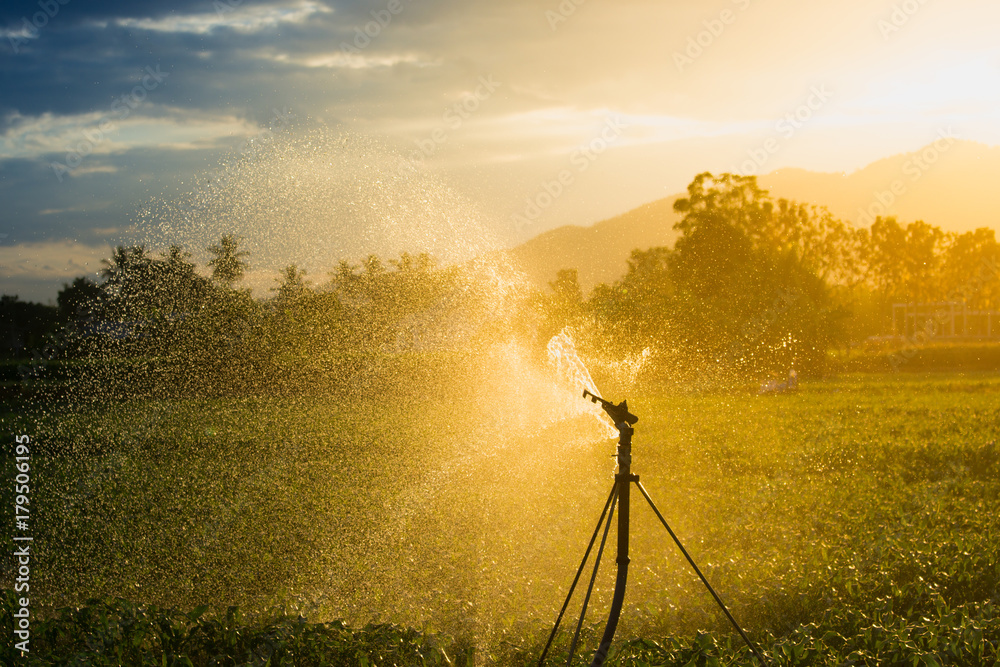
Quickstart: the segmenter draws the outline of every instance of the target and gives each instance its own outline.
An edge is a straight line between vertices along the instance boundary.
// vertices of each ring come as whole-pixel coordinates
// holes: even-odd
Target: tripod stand
[[[599,403],[612,419],[620,435],[617,453],[618,469],[612,489],[561,610],[538,663],[542,667],[602,526],[605,530],[596,556],[592,575],[569,651],[567,666],[571,665],[609,531],[616,504],[619,510],[617,540],[617,577],[607,624],[599,646],[590,667],[600,667],[604,662],[617,628],[626,588],[629,560],[629,512],[631,483],[635,484],[658,518],[732,625],[739,633],[757,659],[763,664],[764,659],[731,614],[668,524],[639,480],[638,475],[631,474],[631,440],[638,417],[629,412],[626,400],[616,405],[584,390],[583,397]]]

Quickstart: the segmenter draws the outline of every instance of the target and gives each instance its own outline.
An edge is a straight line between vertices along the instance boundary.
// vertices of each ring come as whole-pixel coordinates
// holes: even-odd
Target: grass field
[[[536,660],[612,483],[614,442],[571,393],[538,388],[516,395],[475,391],[459,384],[440,392],[406,391],[346,404],[327,397],[135,402],[91,407],[52,407],[5,417],[9,430],[33,434],[35,570],[32,581],[33,609],[49,619],[32,658],[60,665],[78,655],[100,665],[146,654],[150,664],[169,664],[187,654],[195,664],[263,664],[323,664],[363,664],[433,664],[437,661],[527,663]],[[854,374],[805,384],[796,395],[761,397],[744,393],[684,394],[646,390],[627,397],[641,419],[635,431],[633,467],[669,522],[742,625],[777,664],[992,664],[999,651],[1000,485],[997,444],[1000,428],[1000,374]],[[638,495],[633,496],[632,567],[613,664],[728,664],[747,659],[748,653]],[[613,553],[606,557],[585,627],[585,655],[597,644],[613,585]],[[246,617],[225,614],[228,605],[238,605]]]

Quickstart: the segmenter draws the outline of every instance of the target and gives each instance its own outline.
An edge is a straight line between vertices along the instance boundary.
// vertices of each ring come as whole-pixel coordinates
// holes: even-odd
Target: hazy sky
[[[332,170],[319,180],[316,165],[405,162],[476,211],[492,237],[509,244],[563,223],[587,224],[681,190],[698,171],[754,170],[762,174],[789,165],[824,171],[852,171],[877,159],[927,145],[945,128],[964,139],[1000,145],[1000,4],[992,0],[842,0],[825,2],[796,0],[459,2],[434,0],[373,0],[366,2],[195,0],[164,2],[65,0],[5,1],[0,13],[0,235],[3,291],[31,298],[53,298],[60,282],[96,270],[112,245],[143,238],[158,221],[149,202],[187,202],[208,175],[223,173],[233,159],[258,160],[280,189],[286,163],[314,178],[309,187],[338,178]],[[309,235],[308,224],[299,222],[296,233]],[[345,242],[342,253],[361,251]],[[407,211],[421,203],[407,198]]]

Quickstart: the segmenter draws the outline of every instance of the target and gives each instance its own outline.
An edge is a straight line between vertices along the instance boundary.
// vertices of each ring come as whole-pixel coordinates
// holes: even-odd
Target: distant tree
[[[900,226],[895,217],[884,218],[880,216],[873,222],[870,232],[869,273],[871,285],[886,302],[902,298],[908,277],[906,272],[907,238],[906,230]]]
[[[656,345],[669,339],[674,306],[674,290],[669,271],[672,250],[664,247],[656,247],[646,250],[633,250],[628,261],[628,270],[625,276],[613,285],[596,285],[587,304],[598,328],[597,332],[602,345],[630,352],[637,352],[647,347]]]
[[[351,263],[346,260],[341,260],[333,271],[329,272],[330,279],[329,284],[330,289],[342,299],[350,301],[356,300],[360,297],[361,291],[359,283],[359,276],[357,272],[360,267]]]
[[[565,327],[578,325],[580,320],[584,313],[584,301],[582,292],[579,282],[577,269],[562,269],[557,271],[555,280],[549,282],[550,291],[546,294],[536,293],[534,299],[540,307],[543,318],[537,333],[539,339],[543,342],[547,341]]]
[[[386,282],[382,279],[387,270],[382,261],[378,256],[371,254],[365,260],[362,267],[361,282],[368,298],[374,300],[378,300],[382,297],[386,287]]]
[[[681,232],[669,261],[669,273],[674,292],[671,311],[676,339],[692,350],[700,350],[705,357],[752,368],[820,365],[830,343],[841,334],[838,322],[842,315],[834,306],[829,289],[819,274],[820,264],[804,260],[806,240],[825,237],[812,212],[790,203],[776,208],[767,193],[758,187],[755,178],[723,174],[718,177],[701,173],[688,187],[688,196],[675,201],[675,210],[684,216],[674,227]]]
[[[161,256],[166,266],[168,275],[184,276],[194,272],[194,264],[188,261],[191,256],[189,252],[185,251],[181,246],[174,244]]]
[[[374,254],[370,254],[363,262],[363,266],[364,272],[368,275],[375,276],[383,274],[386,270],[381,258]]]
[[[100,287],[105,294],[106,314],[114,318],[132,320],[150,320],[159,317],[172,318],[201,306],[213,288],[207,279],[197,274],[195,265],[188,260],[189,254],[175,244],[158,258],[150,257],[143,246],[117,247],[111,258],[103,261],[105,267],[102,271],[103,281]],[[81,284],[67,294],[68,299],[85,286]]]
[[[212,291],[212,286],[208,280],[197,273],[195,265],[189,261],[190,254],[177,245],[171,245],[169,249],[162,255],[162,259],[154,262],[154,270],[160,278],[156,295],[156,305],[166,314],[174,315],[188,312],[202,305]]]
[[[966,301],[970,307],[978,309],[1000,309],[1000,244],[996,241],[995,230],[988,228],[980,228],[962,234],[949,237],[941,258],[942,293],[950,300]]]
[[[904,291],[908,301],[916,303],[925,303],[944,298],[941,288],[940,273],[940,263],[945,236],[940,228],[928,224],[920,219],[906,226],[906,239],[903,266],[905,278]]]
[[[440,296],[440,278],[443,274],[436,270],[436,263],[433,257],[425,252],[415,256],[403,251],[398,259],[390,259],[389,263],[395,270],[384,274],[382,278],[384,286],[382,299],[391,303],[398,317],[425,309]]]
[[[144,245],[125,247],[120,245],[115,248],[111,258],[102,260],[103,267],[101,274],[104,279],[104,288],[114,297],[129,299],[137,295],[148,291],[150,279],[150,267],[152,260],[147,254]]]
[[[232,235],[227,234],[222,236],[219,243],[211,246],[207,249],[214,257],[208,262],[212,270],[212,278],[228,288],[243,278],[248,265],[244,258],[250,256],[248,252],[239,250],[239,239]]]
[[[926,303],[945,297],[941,271],[947,237],[939,228],[920,220],[911,223],[904,227],[893,216],[884,218],[879,217],[873,222],[869,236],[868,264],[869,284],[879,294],[886,306],[895,301],[905,301],[915,303]]]
[[[780,198],[771,218],[771,223],[765,227],[767,236],[766,243],[780,251],[794,251],[804,265],[827,283],[851,287],[864,279],[864,252],[867,241],[867,230],[855,228],[834,217],[826,207],[798,203]]]
[[[9,358],[25,358],[41,353],[46,346],[49,336],[56,328],[58,315],[56,307],[30,302],[21,301],[16,295],[3,295],[0,299],[0,355]],[[49,358],[50,353],[44,353],[44,358]]]
[[[404,274],[425,274],[432,270],[435,266],[435,262],[432,256],[427,253],[421,253],[415,257],[407,252],[402,252],[399,259],[390,259],[389,262],[396,270]]]
[[[381,349],[387,345],[391,347],[401,330],[412,331],[421,327],[433,328],[438,319],[455,311],[456,298],[455,279],[458,274],[456,267],[438,268],[434,258],[427,253],[413,254],[404,252],[396,259],[390,259],[385,263],[377,255],[369,255],[360,266],[342,260],[330,274],[329,292],[336,297],[336,306],[326,295],[319,301],[328,302],[338,314],[338,325],[355,349]],[[464,290],[462,297],[465,306],[471,309],[477,287]]]
[[[549,282],[550,288],[558,301],[572,307],[581,305],[583,301],[582,291],[579,284],[577,269],[562,269],[557,272],[555,281]]]
[[[60,320],[64,322],[85,320],[95,316],[99,313],[105,294],[101,287],[86,277],[76,277],[71,284],[63,284],[63,288],[58,292],[57,301]]]
[[[110,259],[101,260],[105,268],[100,272],[104,280],[101,286],[107,296],[105,314],[120,320],[135,320],[151,307],[154,301],[153,293],[158,289],[158,276],[154,267],[154,260],[147,253],[143,245],[127,247],[118,245]]]
[[[684,215],[674,227],[685,236],[689,237],[701,228],[714,226],[722,223],[739,231],[752,240],[768,239],[771,235],[773,204],[765,191],[758,187],[756,177],[722,174],[717,177],[708,172],[698,174],[687,188],[687,197],[678,199],[674,204],[674,210]]]
[[[308,293],[308,287],[305,280],[305,271],[298,268],[296,264],[291,264],[283,270],[278,286],[271,288],[271,291],[276,292],[276,300],[279,305],[287,305],[295,303]]]
[[[771,206],[764,191],[757,188],[755,177],[742,177],[723,174],[717,179],[707,172],[698,175],[688,187],[688,197],[679,199],[674,204],[675,211],[684,215],[674,228],[682,233],[675,243],[675,251],[670,272],[675,283],[694,299],[718,301],[728,295],[739,297],[743,291],[734,291],[736,280],[744,281],[747,277],[739,274],[754,271],[754,237],[762,237],[765,226],[764,219],[771,214]]]

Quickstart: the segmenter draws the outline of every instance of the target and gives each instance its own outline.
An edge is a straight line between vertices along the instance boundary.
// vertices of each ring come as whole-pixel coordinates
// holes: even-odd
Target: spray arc
[[[617,455],[618,471],[611,491],[601,515],[539,661],[539,667],[543,665],[573,594],[603,525],[604,529],[580,615],[569,650],[567,665],[572,665],[590,598],[607,539],[614,511],[618,505],[617,548],[617,572],[614,592],[604,633],[591,663],[591,667],[599,667],[604,664],[616,632],[626,591],[629,557],[630,491],[634,483],[670,536],[730,622],[762,665],[766,662],[707,580],[667,522],[636,475],[631,473],[633,427],[640,419],[631,413],[625,400],[616,405],[585,389],[582,397],[599,404],[612,420],[619,433]]]

